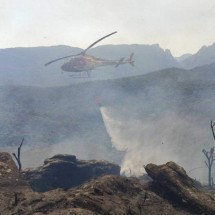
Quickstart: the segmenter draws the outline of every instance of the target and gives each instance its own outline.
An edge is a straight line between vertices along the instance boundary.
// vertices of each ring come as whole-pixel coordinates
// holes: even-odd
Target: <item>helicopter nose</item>
[[[69,67],[68,63],[64,63],[61,67],[62,70],[64,71],[68,71]]]

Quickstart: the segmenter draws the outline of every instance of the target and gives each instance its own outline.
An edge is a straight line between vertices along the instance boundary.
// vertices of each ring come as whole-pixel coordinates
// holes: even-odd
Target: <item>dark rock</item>
[[[58,154],[56,155],[52,156],[54,157],[49,158],[44,161],[44,164],[50,163],[55,160],[59,160],[68,162],[72,162],[76,163],[77,160],[75,155],[68,155]]]
[[[200,214],[215,215],[215,197],[209,194],[202,191],[200,185],[194,180],[189,177],[184,169],[173,162],[169,162],[163,165],[148,164],[145,169],[149,176],[153,179],[152,186],[153,190],[156,191],[164,197],[167,198],[174,203],[178,205],[184,205],[190,210],[195,211],[196,214]]]
[[[30,185],[34,191],[42,192],[58,188],[62,188],[67,189],[71,187],[77,186],[89,180],[97,177],[101,175],[106,174],[120,175],[120,166],[104,161],[99,161],[93,160],[87,161],[81,160],[77,160],[75,156],[71,155],[56,155],[51,158],[45,160],[44,165],[35,169],[30,169],[23,171],[23,175],[26,180]]]

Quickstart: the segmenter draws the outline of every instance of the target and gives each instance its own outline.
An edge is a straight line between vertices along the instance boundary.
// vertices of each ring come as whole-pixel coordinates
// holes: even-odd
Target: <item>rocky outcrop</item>
[[[215,213],[215,196],[211,194],[208,194],[202,191],[199,183],[189,177],[184,169],[173,162],[169,162],[163,165],[148,164],[145,169],[149,176],[153,179],[152,186],[153,191],[156,191],[164,197],[168,199],[173,203],[179,205],[183,205],[189,209],[189,210],[193,211],[197,214],[201,214],[214,215]]]
[[[170,205],[168,201],[162,198],[150,191],[147,191],[145,187],[136,178],[130,179],[125,177],[109,175],[105,175],[100,177],[74,189],[70,189],[65,191],[61,189],[58,189],[43,193],[25,193],[17,206],[10,207],[10,213],[6,214],[27,215],[32,214],[43,215],[41,214],[57,215],[64,215],[68,214],[81,215],[148,215],[190,215],[190,213],[178,208],[177,209]]]
[[[23,171],[23,175],[25,179],[30,185],[34,191],[42,192],[59,188],[67,189],[72,187],[77,186],[87,181],[95,178],[104,174],[120,175],[120,166],[110,163],[106,161],[100,161],[92,160],[88,161],[80,160],[76,159],[76,156],[72,155],[62,155],[58,154],[44,161],[44,165],[35,169],[30,169]]]
[[[18,171],[17,167],[10,154],[6,152],[0,152],[0,214],[3,215],[8,215],[12,213],[8,212],[4,212],[11,206],[15,206],[17,204],[18,198],[20,192],[26,192],[26,193],[31,191],[30,187],[26,183],[21,176],[20,172]]]
[[[0,186],[1,188],[10,186],[16,187],[24,185],[26,185],[26,184],[22,179],[15,163],[12,158],[10,154],[6,152],[0,152]]]
[[[192,179],[187,176],[183,168],[172,162],[159,166],[152,164],[146,165],[146,170],[153,180],[146,183],[136,178],[130,178],[113,175],[109,175],[97,176],[108,172],[114,174],[119,174],[120,167],[103,161],[85,161],[77,160],[75,156],[71,155],[57,155],[49,159],[45,160],[44,165],[35,170],[27,170],[22,173],[30,181],[41,187],[43,182],[46,189],[48,185],[52,190],[45,192],[35,192],[27,186],[11,157],[9,153],[0,153],[0,214],[5,215],[28,215],[32,214],[39,215],[45,214],[56,215],[76,214],[77,215],[129,215],[133,214],[142,215],[191,215],[204,214],[210,215],[214,214],[215,202],[213,196],[201,191],[201,186]],[[77,183],[79,179],[86,183],[74,188],[66,189],[54,189],[54,186],[68,186],[75,182]],[[88,176],[97,177],[89,181],[86,181]]]

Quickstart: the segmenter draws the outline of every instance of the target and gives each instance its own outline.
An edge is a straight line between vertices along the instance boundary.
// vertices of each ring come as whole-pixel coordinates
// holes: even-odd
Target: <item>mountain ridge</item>
[[[58,45],[60,46],[46,47],[18,48],[0,49],[0,85],[7,85],[9,84],[16,85],[51,86],[59,86],[71,84],[79,82],[84,82],[84,80],[68,78],[69,73],[62,73],[60,67],[64,61],[57,62],[47,67],[43,67],[45,63],[53,59],[71,54],[81,53],[82,49],[73,47]],[[135,67],[131,67],[128,65],[123,65],[116,69],[111,67],[101,68],[92,72],[90,80],[117,78],[127,76],[131,76],[135,74],[143,74],[155,70],[178,65],[176,60],[173,57],[170,52],[166,51],[166,52],[157,45],[105,45],[103,46],[99,46],[89,50],[89,53],[99,57],[114,59],[121,59],[121,57],[129,57],[132,51],[134,53]]]
[[[196,53],[189,57],[183,60],[181,63],[184,68],[191,69],[200,66],[210,64],[215,62],[215,43],[212,44],[208,46],[203,45]]]

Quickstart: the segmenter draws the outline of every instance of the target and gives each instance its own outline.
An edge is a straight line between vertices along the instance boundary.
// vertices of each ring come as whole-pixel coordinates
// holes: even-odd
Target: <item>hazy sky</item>
[[[64,44],[84,48],[96,39],[116,30],[119,32],[99,44],[120,44],[127,43],[152,44],[159,43],[162,48],[166,49],[170,49],[174,56],[178,56],[187,52],[194,53],[203,45],[211,45],[215,40],[215,0],[0,0],[0,48],[30,46],[46,46]]]

